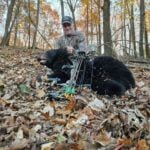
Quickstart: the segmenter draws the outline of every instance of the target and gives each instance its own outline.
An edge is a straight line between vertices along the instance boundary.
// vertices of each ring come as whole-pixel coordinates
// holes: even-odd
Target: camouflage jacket
[[[67,47],[68,46],[72,46],[75,50],[79,50],[84,51],[86,50],[86,45],[85,38],[82,32],[78,31],[74,31],[74,32],[73,34],[69,36],[64,36],[66,35],[61,36],[56,42],[55,44],[55,48],[63,48],[63,49]]]

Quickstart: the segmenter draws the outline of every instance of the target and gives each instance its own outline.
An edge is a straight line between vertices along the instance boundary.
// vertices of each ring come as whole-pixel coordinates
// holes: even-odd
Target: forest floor
[[[137,86],[121,98],[116,97],[110,98],[106,96],[99,96],[87,89],[82,89],[80,93],[63,101],[47,100],[44,98],[48,84],[45,77],[47,69],[39,64],[36,59],[41,50],[29,51],[31,50],[17,50],[6,48],[8,49],[0,49],[0,150],[18,150],[22,149],[27,150],[47,150],[51,149],[58,150],[134,150],[149,150],[150,146],[150,74],[150,70],[143,70],[143,64],[139,64],[135,67],[131,69],[135,77]],[[42,81],[38,78],[42,76]]]

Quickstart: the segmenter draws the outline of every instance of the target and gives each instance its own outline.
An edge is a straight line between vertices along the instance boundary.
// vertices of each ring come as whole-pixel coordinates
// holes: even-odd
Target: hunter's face
[[[63,24],[63,30],[65,35],[69,35],[72,34],[73,30],[73,25],[68,23],[64,23],[66,24]]]

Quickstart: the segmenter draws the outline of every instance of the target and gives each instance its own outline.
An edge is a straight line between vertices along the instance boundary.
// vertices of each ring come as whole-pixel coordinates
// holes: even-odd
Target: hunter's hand
[[[67,46],[67,49],[66,47],[68,54],[73,54],[74,48],[71,46]]]

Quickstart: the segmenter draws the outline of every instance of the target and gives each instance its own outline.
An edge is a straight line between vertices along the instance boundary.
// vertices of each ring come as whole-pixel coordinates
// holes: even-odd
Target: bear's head
[[[63,67],[62,66],[68,63],[72,64],[71,63],[70,60],[68,58],[69,55],[68,55],[66,50],[64,49],[51,49],[53,50],[49,50],[43,53],[38,57],[38,62],[39,60],[40,64],[47,66],[47,67],[52,69],[53,71],[55,70],[59,70]]]
[[[41,64],[46,66],[50,68],[52,68],[52,66],[55,60],[56,55],[56,51],[54,50],[51,50],[47,51],[39,55],[38,60],[40,63]]]

